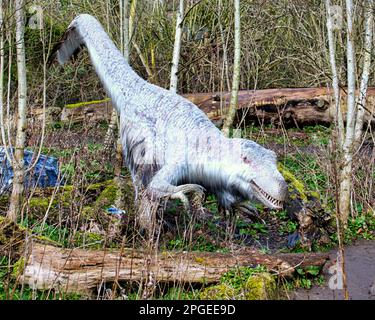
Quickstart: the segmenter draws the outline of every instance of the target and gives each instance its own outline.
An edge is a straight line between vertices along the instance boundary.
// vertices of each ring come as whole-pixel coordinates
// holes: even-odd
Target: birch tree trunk
[[[327,30],[329,49],[329,53],[330,61],[332,76],[332,85],[334,93],[335,113],[335,121],[338,131],[338,144],[341,148],[342,143],[344,140],[344,124],[342,114],[340,99],[340,94],[339,81],[336,63],[335,53],[335,49],[334,34],[333,35],[334,27],[332,22],[332,18],[331,5],[330,0],[326,0],[327,21],[326,26],[327,26]]]
[[[357,113],[355,127],[355,136],[354,138],[355,148],[359,147],[361,141],[363,130],[365,111],[366,98],[371,62],[371,58],[373,35],[373,6],[374,0],[366,0],[365,25],[365,34],[364,53],[362,73],[361,79]]]
[[[234,0],[234,14],[235,18],[234,43],[235,46],[234,51],[233,77],[232,83],[231,98],[230,104],[227,115],[224,121],[222,132],[229,138],[230,132],[230,128],[232,127],[234,119],[236,112],[238,100],[238,95],[240,76],[240,71],[241,49],[241,43],[240,39],[241,35],[240,22],[240,0]]]
[[[344,251],[342,226],[346,226],[350,208],[351,177],[352,165],[352,150],[349,136],[351,133],[350,125],[354,125],[353,121],[355,113],[355,62],[354,43],[352,38],[353,24],[353,8],[350,0],[346,4],[347,16],[347,71],[348,85],[346,129],[345,131],[344,126],[340,100],[340,91],[336,65],[335,48],[334,43],[331,6],[330,1],[326,0],[327,20],[327,29],[329,46],[330,60],[335,101],[335,121],[338,131],[338,138],[333,140],[333,149],[335,157],[333,160],[333,165],[335,184],[336,212],[336,221],[339,249],[337,263],[337,275],[341,277],[341,282],[343,285],[345,301],[349,299],[347,283],[347,278],[345,270],[345,256]],[[341,163],[341,171],[338,170],[337,163]],[[344,156],[343,162],[340,161],[342,153]]]
[[[4,34],[3,13],[3,0],[0,0],[0,120],[1,132],[2,140],[4,147],[6,147],[5,142],[5,134],[3,117],[4,103],[3,105],[4,84],[3,85],[4,77]]]
[[[10,26],[12,22],[8,22],[8,30],[6,30],[6,23],[4,19],[5,13],[8,9],[9,13],[11,10],[11,2],[6,6],[2,0],[1,3],[1,14],[2,18],[1,27],[1,50],[0,61],[1,77],[0,79],[1,85],[0,114],[1,140],[7,159],[11,164],[13,156],[12,149],[8,149],[11,145],[10,137],[11,127],[10,121],[7,121],[5,126],[4,119],[4,102],[3,98],[4,90],[4,84],[5,52],[5,39],[7,40],[8,52],[8,71],[7,92],[6,103],[7,119],[11,118],[10,117],[10,89],[11,83],[12,61],[12,44],[11,37]],[[7,33],[7,37],[5,36]]]
[[[367,89],[370,70],[372,45],[373,19],[373,0],[366,0],[365,15],[365,30],[364,57],[358,101],[356,95],[356,68],[353,19],[354,21],[354,12],[352,0],[346,0],[347,40],[346,54],[347,62],[347,102],[346,127],[344,128],[342,117],[342,111],[340,105],[340,91],[336,65],[335,56],[335,50],[333,38],[333,30],[330,1],[326,0],[327,18],[327,28],[331,68],[332,68],[332,76],[339,135],[337,150],[340,154],[341,162],[338,174],[340,175],[338,209],[341,224],[346,228],[351,208],[351,199],[352,177],[353,157],[355,149],[359,144],[362,134],[362,129],[364,120]]]
[[[346,0],[347,31],[347,109],[347,113],[345,138],[342,149],[343,151],[343,160],[341,172],[339,199],[340,205],[340,218],[343,225],[346,227],[350,211],[352,175],[353,146],[355,125],[356,105],[356,97],[355,90],[356,86],[355,54],[355,50],[353,36],[353,7],[352,0]]]
[[[24,40],[24,4],[23,0],[15,0],[16,33],[17,68],[18,80],[18,105],[17,130],[13,163],[12,162],[14,172],[12,193],[10,200],[10,205],[8,210],[7,217],[13,221],[17,220],[18,213],[20,209],[24,184],[24,151],[26,135],[26,98],[27,94],[26,77],[25,47]]]
[[[220,37],[222,42],[223,56],[223,61],[221,73],[221,86],[220,91],[225,91],[224,87],[225,81],[227,86],[227,90],[230,90],[229,72],[228,63],[228,53],[227,55],[228,50],[227,45],[228,47],[228,37],[229,39],[228,35],[226,40],[225,38],[224,29],[221,21],[222,17],[222,0],[218,0],[218,22],[220,33]]]
[[[170,91],[177,93],[178,77],[178,70],[180,54],[181,45],[182,31],[182,25],[184,13],[184,0],[180,0],[179,3],[179,9],[177,13],[175,38],[173,54],[171,71],[170,84]]]

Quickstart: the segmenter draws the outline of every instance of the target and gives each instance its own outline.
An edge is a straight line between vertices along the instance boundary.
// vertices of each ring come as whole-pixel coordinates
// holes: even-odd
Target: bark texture
[[[222,275],[230,269],[240,266],[249,266],[264,265],[272,272],[279,273],[287,276],[291,274],[296,267],[313,266],[320,266],[325,264],[329,258],[328,253],[284,254],[271,255],[260,253],[258,250],[247,248],[229,253],[221,253],[158,251],[126,248],[122,249],[93,250],[75,249],[65,249],[44,242],[36,237],[30,237],[25,230],[18,228],[16,224],[4,218],[0,223],[0,255],[5,255],[17,260],[23,259],[22,269],[17,270],[17,275],[21,283],[27,284],[37,289],[54,289],[64,292],[79,292],[88,293],[105,282],[122,281],[141,281],[150,276],[157,282],[202,283],[213,283],[218,281]]]
[[[13,163],[12,162],[14,174],[12,193],[11,195],[10,204],[7,215],[11,220],[16,221],[21,204],[23,190],[24,176],[24,151],[26,136],[26,128],[27,124],[26,117],[26,98],[27,94],[26,73],[25,48],[24,37],[24,4],[23,0],[15,0],[16,33],[17,66],[18,86],[18,102],[17,129],[14,156]]]
[[[231,92],[231,98],[229,108],[226,116],[224,122],[222,130],[225,136],[230,137],[230,130],[233,124],[236,113],[237,106],[238,102],[238,96],[240,77],[240,72],[241,50],[241,33],[240,14],[241,16],[240,7],[240,0],[234,0],[234,19],[235,23],[234,34],[234,55],[233,72],[233,76]]]

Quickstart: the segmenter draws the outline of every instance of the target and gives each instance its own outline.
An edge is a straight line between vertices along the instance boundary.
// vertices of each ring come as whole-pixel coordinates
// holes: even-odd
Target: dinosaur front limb
[[[149,189],[152,198],[155,199],[168,198],[181,200],[184,206],[188,211],[189,207],[189,201],[186,195],[189,194],[196,194],[199,198],[203,198],[205,189],[201,186],[196,184],[186,184],[178,186],[169,185],[165,185],[160,187],[160,185],[156,188],[154,187]]]
[[[149,195],[154,199],[168,198],[175,199],[180,199],[184,204],[189,203],[187,199],[186,194],[196,194],[203,197],[205,189],[201,186],[197,184],[192,184],[174,185],[183,177],[180,177],[181,171],[178,166],[165,166],[160,170],[158,171],[149,184],[147,188]]]
[[[199,199],[203,199],[205,189],[201,186],[197,184],[185,184],[177,186],[173,183],[177,183],[180,177],[178,176],[180,171],[177,166],[165,166],[158,171],[149,184],[142,198],[141,210],[138,217],[141,227],[148,229],[153,225],[152,221],[154,221],[156,212],[155,208],[159,203],[161,199],[180,199],[187,211],[190,209],[189,200],[187,196],[189,194],[195,194]]]

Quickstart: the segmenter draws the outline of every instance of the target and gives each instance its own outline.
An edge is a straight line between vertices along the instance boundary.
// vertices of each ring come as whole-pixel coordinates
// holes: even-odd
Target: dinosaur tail
[[[107,93],[118,110],[122,108],[131,95],[132,91],[144,81],[134,72],[126,61],[123,55],[118,49],[109,37],[97,19],[90,15],[86,14],[80,14],[71,23],[61,40],[55,45],[49,58],[49,65],[56,59],[61,64],[67,62],[70,58],[78,53],[82,47],[86,47],[89,53],[91,61]]]
[[[105,43],[105,44],[107,50],[118,51],[116,53],[122,56],[106,33],[97,19],[88,14],[80,14],[72,21],[60,41],[55,45],[49,58],[49,63],[52,63],[57,57],[57,60],[61,65],[67,62],[72,56],[76,56],[83,46],[86,46],[91,56],[96,49],[96,47]]]
[[[76,56],[83,46],[85,44],[82,36],[80,36],[79,31],[76,25],[76,19],[72,21],[72,22],[58,43],[55,44],[50,55],[48,59],[48,65],[51,65],[55,59],[62,65],[68,61],[72,56]]]

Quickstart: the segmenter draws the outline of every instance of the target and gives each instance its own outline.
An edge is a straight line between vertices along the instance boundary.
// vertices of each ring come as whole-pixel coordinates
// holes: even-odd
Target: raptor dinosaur
[[[223,208],[230,209],[236,206],[251,210],[249,200],[258,200],[269,208],[281,209],[287,194],[287,184],[277,168],[275,153],[250,140],[225,137],[221,132],[196,105],[179,95],[148,82],[139,76],[129,65],[96,18],[87,14],[80,14],[70,24],[61,41],[56,46],[54,51],[60,64],[67,62],[72,55],[77,53],[83,46],[87,48],[93,66],[114,106],[120,115],[120,133],[125,163],[131,173],[137,199],[140,190],[146,190],[146,194],[157,201],[165,197],[181,199],[184,203],[188,203],[187,195],[191,193],[202,194],[207,191],[216,195],[219,203]],[[146,226],[151,217],[142,218]]]

